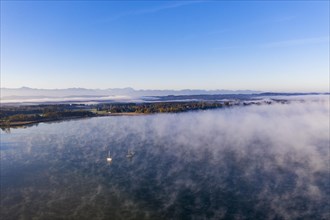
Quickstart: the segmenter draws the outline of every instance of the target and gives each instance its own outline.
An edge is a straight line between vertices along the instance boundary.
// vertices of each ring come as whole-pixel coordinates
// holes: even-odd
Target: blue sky
[[[15,88],[25,86],[36,88],[66,88],[73,87],[96,88],[113,88],[132,87],[138,89],[245,89],[269,91],[329,91],[329,1],[273,1],[269,2],[253,1],[64,1],[53,1],[1,1],[1,87]]]

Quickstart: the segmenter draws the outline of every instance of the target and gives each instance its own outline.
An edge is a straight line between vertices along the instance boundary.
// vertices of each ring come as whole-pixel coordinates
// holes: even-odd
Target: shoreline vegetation
[[[179,102],[168,102],[146,103],[104,103],[88,105],[89,104],[56,104],[48,105],[42,104],[38,105],[2,106],[0,112],[0,127],[3,131],[7,128],[12,128],[33,125],[44,122],[51,122],[68,120],[94,117],[115,116],[133,116],[158,113],[175,113],[200,110],[204,110],[221,108],[242,105],[242,106],[251,105],[272,104],[273,102],[280,103],[285,103],[288,101],[282,100],[264,101],[258,100],[246,102],[237,101],[236,99],[231,101],[201,101]]]

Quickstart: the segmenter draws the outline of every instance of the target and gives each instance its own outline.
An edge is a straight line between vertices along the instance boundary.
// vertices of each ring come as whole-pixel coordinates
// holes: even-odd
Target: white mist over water
[[[73,218],[84,216],[86,207],[91,207],[103,219],[110,216],[105,210],[110,207],[116,207],[119,211],[111,210],[120,219],[133,219],[141,213],[141,219],[179,219],[186,218],[205,219],[235,218],[242,219],[298,219],[326,219],[329,215],[329,146],[330,135],[329,120],[329,100],[327,96],[321,99],[281,104],[226,108],[218,110],[203,111],[175,114],[159,114],[143,116],[106,117],[47,124],[43,124],[25,129],[13,129],[11,134],[2,133],[1,163],[3,188],[7,190],[3,198],[11,197],[10,192],[16,191],[23,198],[10,207],[8,200],[2,199],[3,215],[7,217],[19,207],[37,202],[31,199],[39,186],[23,180],[27,178],[40,179],[43,172],[46,189],[52,189],[52,194],[45,189],[38,199],[47,198],[48,204],[55,204],[61,201],[65,203],[72,200],[78,204],[56,212],[54,206],[41,207],[54,215],[65,216],[65,213],[76,213]],[[128,148],[137,153],[132,161],[128,162],[125,157]],[[30,172],[22,174],[22,179],[12,177],[17,171],[31,167]],[[105,160],[108,149],[112,152],[113,162],[109,167]],[[41,208],[35,210],[35,215],[47,217]],[[74,197],[76,191],[82,193],[81,198]],[[24,211],[15,211],[25,217]],[[120,210],[126,210],[126,214],[121,214]],[[117,204],[111,198],[117,198]]]

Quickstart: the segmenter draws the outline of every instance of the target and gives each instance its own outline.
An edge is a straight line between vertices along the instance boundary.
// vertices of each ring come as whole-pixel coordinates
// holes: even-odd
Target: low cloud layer
[[[90,119],[40,125],[36,127],[14,130],[9,134],[2,133],[1,160],[1,177],[2,191],[1,206],[4,207],[1,215],[7,219],[32,216],[37,216],[41,218],[61,217],[105,219],[111,216],[117,219],[181,219],[185,218],[200,219],[325,219],[329,217],[329,141],[329,100],[327,96],[320,99],[309,99],[305,102],[229,108],[217,110],[175,114],[160,114],[144,116],[94,118]],[[109,165],[104,161],[109,149],[113,157],[113,162]],[[137,153],[132,160],[127,159],[126,155],[128,148]]]

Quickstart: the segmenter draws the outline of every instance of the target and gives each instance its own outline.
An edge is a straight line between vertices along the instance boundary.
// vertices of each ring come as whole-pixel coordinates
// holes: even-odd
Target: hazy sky
[[[275,1],[271,2],[251,1],[155,1],[110,1],[46,1],[42,2],[36,1],[1,1],[1,87],[67,88],[72,87],[99,88],[130,87],[138,89],[243,89],[274,91],[329,91],[329,1]]]

